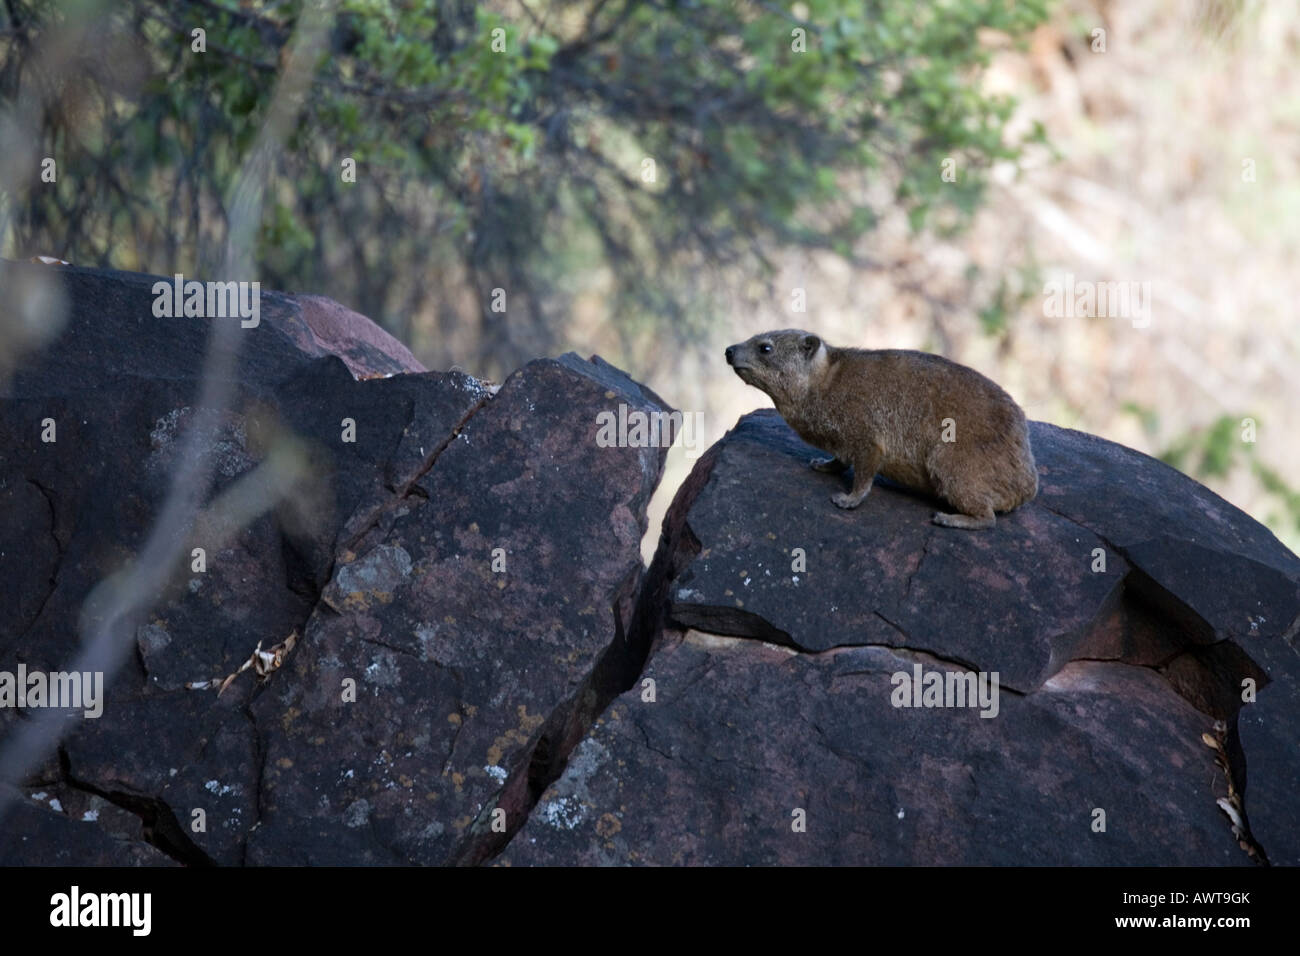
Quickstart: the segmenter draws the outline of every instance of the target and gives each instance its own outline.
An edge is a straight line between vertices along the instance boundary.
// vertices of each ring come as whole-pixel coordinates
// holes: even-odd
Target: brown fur
[[[812,467],[835,473],[854,467],[852,491],[831,496],[839,508],[856,508],[869,492],[876,473],[901,485],[946,500],[958,513],[935,513],[935,524],[970,529],[992,527],[996,512],[1010,511],[1035,497],[1039,484],[1024,414],[1012,398],[996,384],[974,370],[933,354],[904,350],[863,350],[828,346],[815,335],[795,329],[760,334],[727,350],[727,359],[741,379],[769,394],[780,414],[805,441],[833,454],[834,458],[813,460]],[[945,418],[954,420],[953,441],[943,441]]]

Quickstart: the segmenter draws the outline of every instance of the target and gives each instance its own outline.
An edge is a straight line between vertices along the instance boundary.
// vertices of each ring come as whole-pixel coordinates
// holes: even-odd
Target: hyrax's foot
[[[955,528],[970,530],[978,530],[993,527],[995,523],[995,516],[991,515],[979,517],[958,513],[950,513],[936,512],[933,516],[933,522],[938,525]]]
[[[848,463],[842,461],[834,456],[824,458],[820,458],[812,459],[809,463],[811,468],[820,472],[832,474],[841,474],[849,467]]]
[[[866,496],[865,494],[857,495],[850,493],[836,493],[831,496],[832,502],[838,507],[842,509],[850,510],[858,507]]]

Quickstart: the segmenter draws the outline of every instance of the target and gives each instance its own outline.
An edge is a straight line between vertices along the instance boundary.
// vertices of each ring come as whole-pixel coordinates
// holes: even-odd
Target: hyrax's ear
[[[801,347],[805,357],[810,358],[816,354],[821,345],[821,341],[818,336],[811,334],[807,334],[802,338]]]

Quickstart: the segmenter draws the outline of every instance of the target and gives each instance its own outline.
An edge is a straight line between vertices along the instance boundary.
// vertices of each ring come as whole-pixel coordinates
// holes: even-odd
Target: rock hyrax
[[[835,505],[851,510],[867,496],[877,472],[900,485],[946,500],[958,513],[935,513],[935,524],[974,530],[993,526],[996,512],[1011,510],[1036,497],[1038,481],[1024,414],[1012,398],[996,384],[974,370],[933,354],[906,350],[868,350],[830,347],[816,335],[797,329],[763,333],[725,350],[726,359],[742,380],[769,394],[782,417],[806,442],[833,454],[831,458],[813,460],[810,464],[819,470],[838,474],[853,466],[852,491],[831,496]]]

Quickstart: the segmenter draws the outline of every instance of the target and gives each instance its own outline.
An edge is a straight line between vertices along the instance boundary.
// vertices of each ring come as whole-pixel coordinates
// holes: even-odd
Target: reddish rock
[[[327,297],[312,295],[297,295],[292,297],[299,310],[301,323],[286,323],[285,327],[305,354],[316,355],[334,355],[342,359],[352,374],[358,378],[426,371],[410,351],[399,341],[366,317],[347,308]]]

